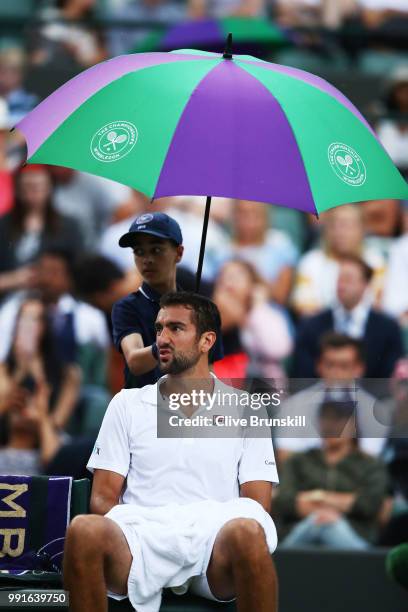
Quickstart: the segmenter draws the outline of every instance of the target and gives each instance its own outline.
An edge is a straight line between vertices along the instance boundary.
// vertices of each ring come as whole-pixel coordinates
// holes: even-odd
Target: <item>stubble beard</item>
[[[200,358],[200,354],[197,352],[193,354],[178,353],[174,353],[173,358],[170,363],[166,364],[159,364],[160,369],[163,374],[177,375],[182,373],[195,366],[198,362]]]

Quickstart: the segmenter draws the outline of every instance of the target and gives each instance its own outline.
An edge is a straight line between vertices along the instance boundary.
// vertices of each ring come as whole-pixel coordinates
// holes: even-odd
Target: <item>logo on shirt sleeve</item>
[[[93,450],[93,454],[100,455],[101,447],[100,447],[96,445],[95,445]]]

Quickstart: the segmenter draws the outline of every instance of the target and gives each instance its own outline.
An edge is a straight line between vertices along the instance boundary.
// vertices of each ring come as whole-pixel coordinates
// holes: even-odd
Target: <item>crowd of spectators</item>
[[[354,56],[358,45],[349,32],[362,27],[369,41],[355,65],[363,76],[370,73],[370,63],[392,66],[371,102],[379,138],[401,172],[408,176],[408,51],[391,41],[408,28],[408,6],[405,0],[216,0],[109,0],[63,0],[41,3],[37,14],[41,19],[28,28],[24,42],[0,43],[0,472],[34,474],[64,470],[80,476],[109,400],[123,385],[123,359],[112,344],[110,314],[114,303],[141,285],[131,250],[118,248],[118,240],[140,212],[164,211],[178,221],[183,232],[185,251],[178,269],[178,282],[186,289],[193,289],[205,202],[196,197],[165,198],[152,202],[129,187],[70,169],[39,165],[24,165],[24,142],[18,131],[9,131],[40,99],[26,86],[31,69],[43,75],[61,67],[77,71],[129,49],[149,30],[149,24],[230,15],[266,17],[272,15],[282,27],[299,29],[299,55],[333,42],[332,31],[340,33],[334,42]],[[285,546],[308,544],[363,548],[374,542],[395,543],[408,524],[408,201],[386,200],[348,204],[324,213],[319,218],[261,203],[213,198],[201,289],[220,307],[225,358],[213,366],[220,377],[265,379],[291,391],[290,379],[317,379],[303,382],[281,408],[288,412],[312,405],[316,428],[310,438],[277,436],[276,449],[282,472],[274,508]],[[356,397],[355,379],[366,378]],[[344,382],[340,389],[333,387],[332,380]]]

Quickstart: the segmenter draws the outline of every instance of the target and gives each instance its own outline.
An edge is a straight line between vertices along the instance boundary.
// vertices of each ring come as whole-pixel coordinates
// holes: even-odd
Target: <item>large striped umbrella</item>
[[[183,47],[211,50],[217,50],[221,48],[228,34],[232,34],[234,41],[234,46],[237,50],[246,51],[250,46],[252,53],[256,48],[275,49],[291,43],[290,35],[272,22],[263,18],[232,16],[216,19],[210,19],[190,20],[166,27],[157,29],[149,34],[140,42],[132,48],[131,52],[168,51]]]
[[[372,129],[348,99],[326,81],[303,71],[262,61],[250,56],[232,56],[229,46],[223,55],[189,50],[120,56],[94,66],[68,82],[42,102],[17,125],[26,137],[29,162],[61,165],[103,176],[135,188],[153,198],[178,195],[207,195],[207,204],[197,277],[199,285],[211,196],[217,196],[266,202],[317,214],[340,204],[381,198],[408,198],[408,186],[377,139]]]

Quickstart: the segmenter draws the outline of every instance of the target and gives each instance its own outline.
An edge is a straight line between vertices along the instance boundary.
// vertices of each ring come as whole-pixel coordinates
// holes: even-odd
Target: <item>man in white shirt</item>
[[[215,341],[220,322],[218,310],[210,300],[194,294],[179,292],[162,297],[156,323],[156,333],[160,367],[166,377],[155,384],[138,389],[125,389],[115,396],[107,410],[88,468],[94,471],[91,507],[92,514],[75,518],[68,529],[64,565],[65,585],[69,592],[72,612],[107,611],[106,592],[118,599],[128,596],[135,610],[159,611],[162,587],[170,587],[179,593],[189,590],[210,599],[224,601],[237,597],[241,612],[275,612],[277,589],[275,571],[270,555],[276,547],[276,531],[269,513],[273,483],[278,482],[271,437],[258,438],[230,437],[190,438],[184,432],[182,437],[158,437],[158,418],[163,410],[170,411],[170,403],[163,408],[160,398],[170,398],[197,382],[213,396],[224,387],[209,371],[208,354]],[[196,416],[209,409],[203,404],[196,411],[192,403],[178,412],[180,418]]]

